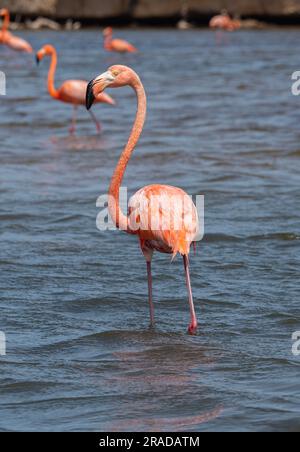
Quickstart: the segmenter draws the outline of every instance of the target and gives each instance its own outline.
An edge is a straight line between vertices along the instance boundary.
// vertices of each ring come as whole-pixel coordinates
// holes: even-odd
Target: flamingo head
[[[124,87],[129,85],[132,86],[135,80],[139,78],[133,70],[125,66],[117,65],[111,67],[104,73],[100,75],[93,80],[88,84],[86,96],[86,106],[88,110],[91,108],[95,100],[107,87],[114,88]]]
[[[103,31],[103,36],[106,37],[111,36],[113,32],[113,31],[112,27],[106,27]]]
[[[9,13],[8,9],[4,8],[0,9],[0,17],[6,16],[10,14]]]
[[[55,51],[54,47],[50,45],[45,45],[37,52],[36,57],[37,64],[41,63],[40,62],[44,57],[52,55]]]

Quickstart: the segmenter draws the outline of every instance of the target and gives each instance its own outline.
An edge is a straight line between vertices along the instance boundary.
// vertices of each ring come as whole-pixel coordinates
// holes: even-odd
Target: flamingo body
[[[10,22],[10,15],[8,9],[2,9],[0,12],[0,17],[4,17],[3,27],[0,34],[0,43],[3,44],[16,51],[27,53],[33,53],[32,46],[28,42],[21,38],[14,35],[8,31],[9,26]]]
[[[133,45],[126,41],[121,39],[114,39],[112,38],[113,32],[112,28],[110,27],[109,27],[105,29],[103,33],[104,37],[104,46],[105,50],[112,52],[125,53],[133,53],[137,52],[137,50]]]
[[[16,51],[27,53],[33,53],[33,49],[31,45],[28,42],[21,38],[13,35],[10,32],[9,35],[6,31],[4,38],[3,43],[12,49]]]
[[[232,22],[231,18],[227,15],[217,15],[211,19],[209,26],[213,29],[217,29],[229,31],[233,31],[234,28]]]
[[[68,80],[62,84],[58,90],[58,97],[57,97],[60,101],[74,105],[79,105],[84,106],[86,101],[86,93],[88,82],[83,80]],[[115,105],[115,101],[110,96],[105,93],[100,93],[94,103],[104,103],[112,105]]]
[[[129,206],[129,210],[130,218],[133,223],[135,228],[138,227],[138,234],[142,250],[147,259],[155,251],[168,254],[175,256],[178,252],[182,255],[188,255],[190,251],[190,247],[199,231],[197,210],[190,197],[180,188],[164,185],[151,185],[145,187],[140,190],[130,199]]]

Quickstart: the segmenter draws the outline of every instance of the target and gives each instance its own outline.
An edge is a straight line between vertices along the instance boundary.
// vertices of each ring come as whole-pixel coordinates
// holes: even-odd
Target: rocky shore
[[[226,4],[229,11],[233,14],[239,15],[247,19],[251,18],[278,23],[300,23],[300,0],[229,0],[225,2],[221,0],[2,0],[0,5],[9,7],[13,14],[22,17],[34,19],[39,16],[45,16],[60,21],[70,19],[79,20],[87,23],[100,22],[128,23],[132,22],[153,24],[176,23],[183,15],[187,15],[188,19],[200,24],[205,24],[212,15],[219,12]]]

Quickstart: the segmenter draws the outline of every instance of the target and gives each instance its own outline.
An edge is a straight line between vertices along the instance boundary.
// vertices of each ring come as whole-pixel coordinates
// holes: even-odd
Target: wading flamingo
[[[51,97],[62,102],[72,104],[74,109],[72,123],[70,129],[71,134],[75,133],[76,128],[77,112],[78,106],[84,106],[86,102],[85,101],[86,93],[88,82],[80,80],[69,80],[63,83],[59,89],[56,89],[54,83],[57,64],[57,54],[55,48],[50,45],[46,45],[37,52],[36,59],[38,64],[44,57],[49,56],[51,57],[51,62],[48,75],[48,90]],[[98,95],[95,101],[98,103],[107,103],[105,104],[115,105],[115,101],[108,95],[104,93]],[[92,112],[90,112],[92,118],[96,125],[98,133],[101,129],[100,123]]]
[[[103,32],[104,40],[104,49],[111,52],[128,53],[133,53],[137,52],[137,49],[132,45],[126,41],[125,40],[117,39],[113,39],[113,29],[110,27],[106,27]]]
[[[118,229],[138,236],[142,251],[146,259],[147,265],[150,312],[151,325],[154,325],[154,309],[152,297],[152,281],[151,264],[154,251],[175,255],[179,253],[183,256],[189,300],[191,320],[188,330],[191,335],[197,331],[197,320],[194,307],[189,268],[189,254],[191,245],[195,240],[199,230],[199,224],[197,210],[190,197],[182,189],[164,185],[155,185],[147,186],[137,192],[129,202],[129,216],[124,214],[120,206],[120,188],[128,163],[142,132],[146,117],[147,98],[143,85],[137,74],[129,67],[116,65],[112,67],[106,72],[89,83],[87,91],[86,105],[89,110],[95,100],[107,87],[116,88],[127,86],[132,87],[136,93],[138,105],[137,113],[133,129],[128,142],[122,154],[113,176],[109,191],[108,209],[111,217]]]
[[[233,31],[234,29],[233,21],[229,15],[226,10],[223,10],[220,15],[215,16],[210,20],[209,27],[213,29],[218,30]]]
[[[9,47],[14,50],[22,52],[30,53],[34,52],[30,44],[23,39],[13,35],[13,34],[8,31],[10,22],[10,14],[8,10],[6,9],[1,9],[0,12],[0,17],[4,17],[3,25],[2,29],[0,33],[0,43],[5,45]]]

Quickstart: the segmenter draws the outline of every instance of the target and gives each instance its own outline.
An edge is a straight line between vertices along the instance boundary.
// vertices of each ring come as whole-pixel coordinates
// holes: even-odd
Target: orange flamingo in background
[[[4,17],[4,20],[2,29],[0,33],[0,44],[3,44],[9,47],[14,50],[28,53],[32,53],[34,51],[33,50],[30,44],[23,39],[13,35],[13,34],[8,31],[10,23],[10,14],[8,10],[6,9],[1,9],[0,12],[0,17]]]
[[[152,281],[151,264],[154,251],[175,255],[179,253],[183,256],[189,299],[191,321],[188,330],[191,335],[197,331],[197,320],[194,307],[189,268],[189,254],[191,245],[195,240],[199,230],[199,224],[197,210],[190,197],[182,189],[164,185],[155,185],[147,186],[137,192],[129,202],[129,217],[123,213],[120,206],[120,188],[128,163],[142,132],[146,117],[146,109],[147,103],[145,90],[139,77],[133,70],[125,66],[113,66],[106,72],[89,83],[87,91],[86,105],[89,110],[93,103],[106,87],[115,88],[129,86],[135,90],[137,96],[138,108],[134,126],[127,144],[122,154],[113,176],[109,191],[109,197],[108,206],[111,217],[118,228],[130,234],[138,235],[142,251],[146,259],[147,265],[150,312],[151,325],[154,325],[154,309],[152,295]]]
[[[57,64],[57,54],[55,48],[50,45],[46,45],[38,51],[36,56],[37,64],[46,56],[51,56],[51,63],[48,75],[48,90],[51,97],[62,102],[72,104],[74,108],[72,123],[70,130],[71,134],[75,132],[77,111],[78,106],[85,105],[86,92],[88,83],[87,81],[77,80],[69,80],[63,83],[59,89],[56,89],[54,83]],[[104,103],[112,105],[115,105],[115,101],[108,95],[103,93],[97,97],[96,102],[99,103]],[[98,133],[101,129],[100,124],[92,112],[90,112],[92,118],[96,125]]]
[[[103,32],[104,40],[104,46],[105,50],[112,52],[127,53],[133,53],[137,52],[137,49],[132,45],[126,41],[125,40],[117,39],[113,39],[113,29],[110,27],[106,27]]]

